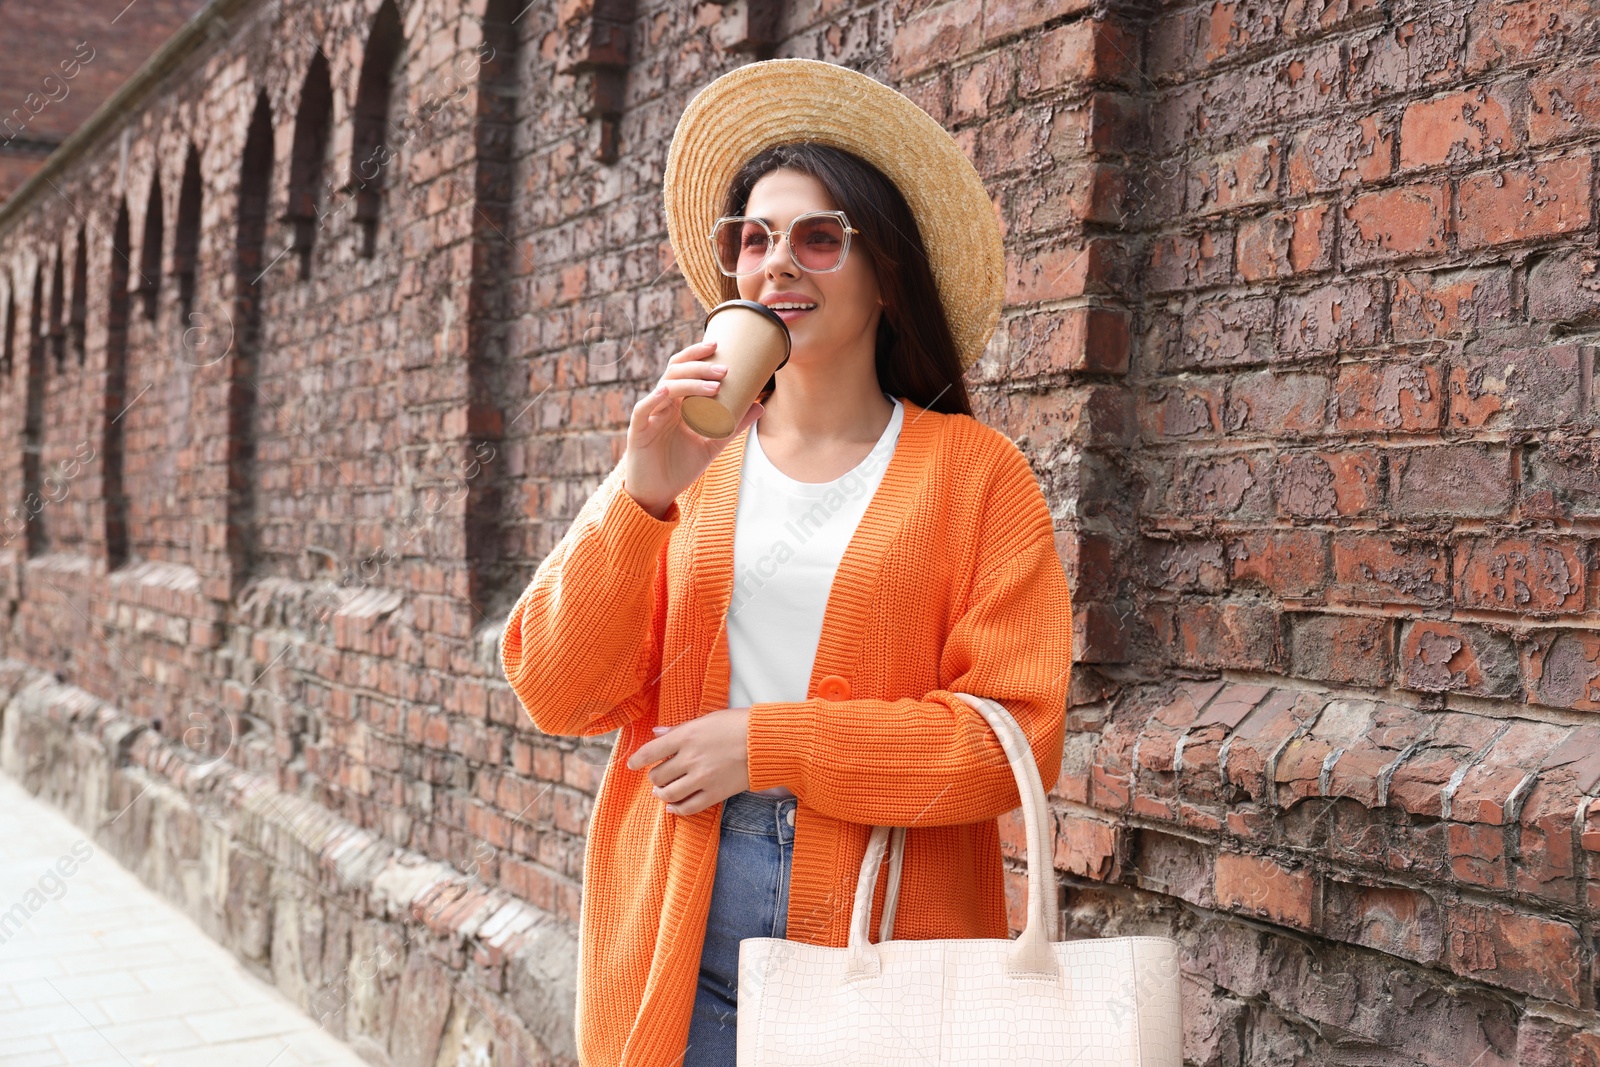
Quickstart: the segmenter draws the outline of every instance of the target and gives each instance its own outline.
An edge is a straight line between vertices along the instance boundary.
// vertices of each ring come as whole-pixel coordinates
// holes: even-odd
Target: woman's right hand
[[[656,388],[637,402],[631,417],[624,460],[624,489],[648,512],[660,519],[683,490],[693,483],[727,444],[761,415],[764,407],[755,401],[726,439],[705,438],[681,419],[681,402],[686,396],[715,395],[727,370],[714,362],[716,342],[701,342],[689,346],[672,355]]]

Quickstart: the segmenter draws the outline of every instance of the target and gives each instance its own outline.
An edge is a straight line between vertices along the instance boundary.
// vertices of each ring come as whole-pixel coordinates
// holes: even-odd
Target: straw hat
[[[717,77],[693,97],[679,119],[666,161],[663,193],[670,243],[691,289],[707,312],[721,301],[721,276],[708,237],[733,177],[746,161],[775,144],[799,141],[817,142],[847,150],[875,165],[898,187],[913,213],[930,260],[931,271],[965,370],[982,354],[998,322],[1004,295],[1004,250],[993,205],[974,166],[950,134],[909,98],[868,76],[838,65],[809,59],[785,58],[749,63]]]

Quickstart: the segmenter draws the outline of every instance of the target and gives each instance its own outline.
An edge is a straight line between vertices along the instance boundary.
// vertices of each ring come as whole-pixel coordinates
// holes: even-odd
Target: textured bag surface
[[[1182,1067],[1178,945],[1170,938],[1137,936],[1057,941],[1056,891],[1045,794],[1026,736],[1010,713],[997,702],[963,693],[956,694],[984,715],[1002,742],[1018,782],[1026,829],[1029,869],[1028,921],[1018,939],[892,940],[891,936],[905,828],[874,827],[858,880],[847,947],[828,947],[774,937],[741,940],[737,1024],[737,1067],[1057,1067]],[[878,943],[868,941],[871,900],[892,831],[894,844]]]

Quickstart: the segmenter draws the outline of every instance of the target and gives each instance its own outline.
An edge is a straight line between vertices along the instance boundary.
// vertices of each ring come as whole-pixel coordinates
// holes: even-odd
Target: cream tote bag
[[[781,938],[757,937],[740,941],[736,1067],[1143,1067],[1182,1067],[1178,944],[1168,937],[1132,936],[1058,941],[1055,879],[1046,797],[1026,736],[1012,715],[996,701],[960,693],[992,725],[1007,753],[1023,803],[1029,870],[1027,926],[1017,939],[891,940],[905,829],[874,826],[858,880],[847,947],[820,946]],[[892,830],[894,842],[878,943],[868,941],[868,927],[876,880]]]

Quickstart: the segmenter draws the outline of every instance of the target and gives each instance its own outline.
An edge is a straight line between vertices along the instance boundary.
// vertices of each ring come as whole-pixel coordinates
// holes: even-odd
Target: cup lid
[[[785,343],[785,356],[778,366],[778,370],[787,362],[792,348],[792,340],[785,321],[773,309],[758,301],[743,299],[731,299],[723,302],[713,307],[706,315],[705,321],[707,325],[711,318],[719,312],[732,307],[743,307],[758,312],[778,326],[782,333]]]

